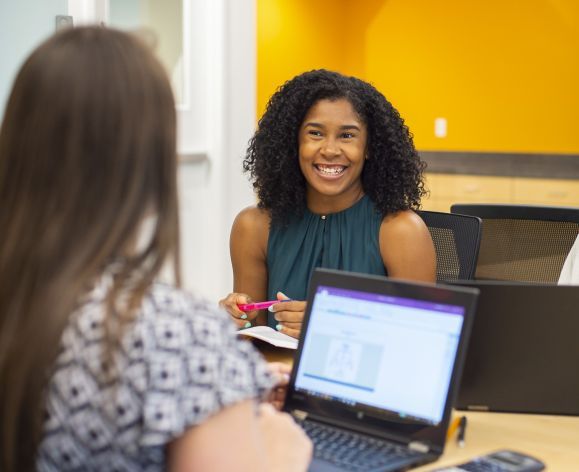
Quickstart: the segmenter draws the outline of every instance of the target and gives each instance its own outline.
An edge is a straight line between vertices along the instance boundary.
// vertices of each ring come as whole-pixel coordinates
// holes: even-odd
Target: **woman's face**
[[[312,198],[328,202],[336,200],[335,206],[347,208],[360,197],[362,191],[361,174],[364,164],[367,139],[367,129],[347,99],[322,99],[315,103],[308,111],[300,128],[299,135],[299,157],[300,167],[307,183],[308,204],[312,204]]]

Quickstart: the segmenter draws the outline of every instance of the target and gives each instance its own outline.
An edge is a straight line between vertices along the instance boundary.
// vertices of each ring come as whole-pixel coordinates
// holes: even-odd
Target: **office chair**
[[[473,279],[475,272],[479,250],[481,234],[481,219],[477,217],[432,211],[417,211],[418,215],[422,218],[429,230],[435,246],[437,266],[437,281],[442,282],[460,279]]]
[[[566,257],[579,233],[579,208],[499,204],[453,204],[450,212],[477,216],[482,219],[482,235],[480,251],[475,278],[480,279],[546,283],[556,283]]]

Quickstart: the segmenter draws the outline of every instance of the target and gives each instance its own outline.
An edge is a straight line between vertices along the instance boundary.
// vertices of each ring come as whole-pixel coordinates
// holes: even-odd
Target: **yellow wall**
[[[316,68],[326,68],[334,70],[342,70],[342,47],[346,39],[342,33],[344,21],[343,12],[337,5],[342,0],[257,0],[257,38],[258,43],[257,60],[257,87],[258,113],[261,115],[269,98],[279,86],[299,73]]]
[[[258,111],[262,112],[268,98],[277,86],[298,73],[314,68],[325,67],[358,76],[375,84],[399,110],[414,134],[417,147],[424,150],[461,150],[474,151],[579,153],[579,0],[489,0],[481,1],[445,0],[258,0]],[[438,116],[448,120],[447,138],[434,137],[434,120]]]

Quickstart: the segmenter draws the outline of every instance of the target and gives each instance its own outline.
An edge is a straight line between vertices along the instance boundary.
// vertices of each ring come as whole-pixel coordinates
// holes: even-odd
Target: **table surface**
[[[464,447],[460,449],[454,440],[449,440],[441,458],[437,462],[412,470],[421,471],[431,471],[443,466],[454,465],[469,460],[473,457],[501,449],[510,449],[529,454],[544,462],[547,470],[557,472],[579,472],[579,417],[520,414],[454,411],[453,415],[465,414],[467,418],[467,427]],[[256,345],[268,360],[292,364],[295,351],[279,349],[261,342]]]

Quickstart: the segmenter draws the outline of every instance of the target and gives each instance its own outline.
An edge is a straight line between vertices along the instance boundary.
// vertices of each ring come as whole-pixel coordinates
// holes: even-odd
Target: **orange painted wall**
[[[414,134],[417,147],[424,150],[465,150],[470,151],[579,153],[579,2],[575,0],[491,0],[479,1],[447,0],[258,0],[258,111],[262,112],[268,97],[279,85],[299,72],[319,67],[325,67],[358,76],[373,83],[388,97],[399,110]],[[438,116],[448,120],[447,138],[434,137],[434,120]]]
[[[261,115],[269,98],[279,86],[299,73],[316,68],[326,68],[343,72],[342,48],[347,36],[343,34],[346,19],[340,6],[343,0],[257,0],[257,41],[258,45],[257,58],[257,113]]]

